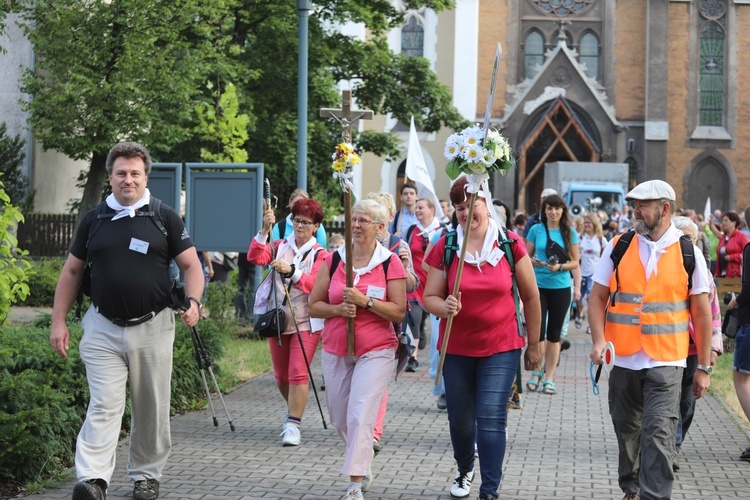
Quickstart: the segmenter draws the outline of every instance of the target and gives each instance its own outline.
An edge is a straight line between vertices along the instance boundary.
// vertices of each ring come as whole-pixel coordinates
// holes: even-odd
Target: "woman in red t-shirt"
[[[456,498],[468,497],[474,475],[475,439],[481,464],[480,498],[496,499],[501,477],[506,443],[506,416],[508,399],[525,342],[518,329],[512,282],[513,277],[508,260],[498,243],[499,229],[490,216],[485,198],[477,198],[471,221],[467,221],[471,197],[466,191],[467,179],[459,179],[449,193],[459,224],[456,241],[461,246],[467,222],[471,227],[458,297],[451,296],[457,274],[460,249],[446,270],[445,256],[446,237],[441,238],[425,259],[430,267],[424,297],[426,310],[442,318],[455,314],[442,373],[444,380],[451,438],[457,470],[450,494]],[[532,265],[522,240],[514,233],[508,232],[507,237],[515,241],[510,244],[515,262],[519,294],[524,306],[529,343],[525,359],[526,368],[541,360],[538,346],[541,317],[539,295]],[[439,346],[442,346],[446,322],[441,320]]]
[[[326,397],[331,423],[338,431],[346,447],[345,461],[341,473],[350,476],[350,484],[344,499],[362,498],[363,480],[367,486],[372,483],[371,463],[373,454],[373,439],[376,417],[393,369],[393,359],[398,342],[391,322],[403,321],[406,307],[406,272],[399,257],[378,243],[375,235],[384,230],[388,215],[386,207],[373,200],[363,200],[352,206],[352,265],[354,273],[353,287],[346,287],[346,253],[343,247],[328,256],[322,266],[310,297],[310,316],[324,319],[322,364],[326,387]],[[347,318],[354,318],[354,356],[347,354]]]
[[[712,231],[718,239],[718,245],[716,251],[716,262],[715,277],[737,278],[741,277],[742,254],[745,246],[750,240],[747,235],[738,229],[741,222],[739,215],[731,210],[723,214],[721,218],[721,232],[716,226],[712,218],[709,218],[709,224]]]

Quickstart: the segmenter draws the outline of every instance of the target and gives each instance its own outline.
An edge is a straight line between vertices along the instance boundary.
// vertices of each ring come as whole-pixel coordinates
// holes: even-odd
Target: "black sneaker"
[[[93,479],[78,482],[75,486],[72,493],[72,500],[106,500],[107,484],[103,479]]]
[[[447,408],[447,404],[446,400],[445,395],[440,395],[437,399],[436,405],[439,410],[446,410]]]
[[[492,495],[488,493],[480,493],[479,500],[497,500],[498,497]]]
[[[145,480],[136,481],[134,486],[133,495],[134,500],[156,500],[159,496],[159,481],[155,479],[147,479]]]
[[[407,361],[406,368],[405,366],[405,371],[413,373],[418,371],[419,364],[418,360],[412,357],[410,357]]]
[[[375,438],[373,438],[373,459],[382,449],[382,445],[381,445],[379,440]]]
[[[748,446],[743,452],[740,456],[740,460],[746,461],[750,461],[750,446]]]

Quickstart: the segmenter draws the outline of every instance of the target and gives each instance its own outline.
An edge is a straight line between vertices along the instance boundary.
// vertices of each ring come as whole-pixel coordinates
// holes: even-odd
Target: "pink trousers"
[[[334,355],[324,350],[321,357],[326,387],[326,397],[331,424],[336,428],[346,447],[346,457],[340,473],[351,476],[363,476],[367,474],[372,458],[372,443],[376,419],[393,369],[394,351],[390,349],[367,352],[359,357]]]

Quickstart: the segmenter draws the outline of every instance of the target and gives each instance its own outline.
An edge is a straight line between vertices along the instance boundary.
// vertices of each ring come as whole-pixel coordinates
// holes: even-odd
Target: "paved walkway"
[[[312,391],[303,426],[303,444],[298,447],[281,447],[278,435],[285,411],[271,372],[242,385],[224,397],[237,431],[231,432],[219,403],[217,410],[220,427],[214,428],[208,411],[195,411],[172,419],[173,450],[161,483],[162,498],[185,499],[340,499],[349,481],[339,473],[343,460],[343,447],[334,428],[323,429]],[[617,447],[607,409],[607,383],[603,374],[600,395],[594,397],[589,377],[589,341],[584,332],[571,332],[572,348],[563,354],[556,382],[559,395],[524,394],[524,409],[509,411],[509,438],[500,497],[516,499],[543,499],[622,498],[617,482]],[[406,373],[391,385],[382,451],[374,461],[375,480],[366,499],[450,499],[449,490],[454,471],[446,414],[437,410],[431,392],[432,382],[424,369],[414,375]],[[673,499],[750,498],[750,463],[738,461],[739,453],[750,443],[750,433],[744,431],[722,402],[708,396],[698,402],[695,419],[685,442]],[[109,492],[109,498],[131,497],[132,485],[125,475],[127,441],[119,446],[116,469]],[[36,499],[69,499],[74,482],[60,489],[29,497]],[[319,373],[319,357],[315,357],[314,370]],[[479,483],[470,498],[476,499]]]

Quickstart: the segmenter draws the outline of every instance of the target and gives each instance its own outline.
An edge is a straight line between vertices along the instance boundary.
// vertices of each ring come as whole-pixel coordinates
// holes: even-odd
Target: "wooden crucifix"
[[[333,118],[341,124],[342,130],[342,141],[351,145],[352,137],[352,124],[361,119],[370,121],[373,117],[373,110],[352,110],[352,91],[347,89],[342,91],[342,105],[341,109],[333,108],[320,108],[320,117]],[[353,260],[352,237],[351,214],[351,193],[348,188],[344,187],[345,228],[346,278],[346,287],[353,287]],[[354,356],[354,323],[353,318],[347,318],[347,351],[350,356]]]

